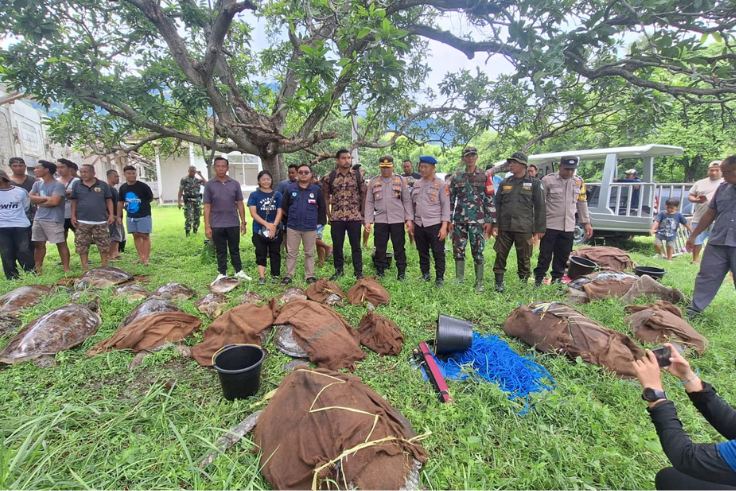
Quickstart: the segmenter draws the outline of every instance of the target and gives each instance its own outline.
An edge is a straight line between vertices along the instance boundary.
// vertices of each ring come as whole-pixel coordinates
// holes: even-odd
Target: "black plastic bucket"
[[[439,314],[435,339],[435,352],[439,354],[463,352],[472,346],[473,332],[473,326],[470,322],[454,317]]]
[[[667,270],[661,268],[645,266],[636,266],[634,269],[635,275],[640,276],[647,275],[659,281],[663,277]]]
[[[227,345],[213,355],[213,365],[218,374],[224,397],[229,400],[242,399],[255,395],[259,391],[261,367],[266,353],[257,345]]]
[[[582,276],[593,273],[599,266],[594,262],[585,258],[576,256],[570,256],[569,260],[570,262],[567,275],[572,281]]]

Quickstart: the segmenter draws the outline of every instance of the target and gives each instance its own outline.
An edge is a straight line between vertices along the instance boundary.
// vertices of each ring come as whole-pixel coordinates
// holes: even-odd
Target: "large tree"
[[[219,151],[238,150],[259,155],[267,168],[282,176],[281,154],[299,151],[336,136],[322,126],[330,116],[360,113],[366,122],[356,144],[371,147],[391,146],[401,135],[423,142],[449,125],[462,141],[479,129],[505,123],[480,96],[477,82],[449,80],[438,95],[422,85],[428,70],[425,58],[428,38],[448,44],[471,59],[476,53],[504,55],[517,69],[516,80],[531,80],[533,87],[583,85],[613,87],[604,80],[619,79],[634,87],[667,94],[692,102],[721,104],[736,96],[736,56],[732,42],[736,6],[729,0],[630,2],[623,0],[590,0],[579,2],[460,0],[109,0],[6,0],[0,15],[0,28],[10,36],[8,49],[0,50],[0,73],[4,82],[41,100],[62,101],[70,112],[56,120],[55,137],[76,139],[108,149],[121,144],[125,135],[144,130],[137,146],[160,138],[174,138]],[[459,13],[469,34],[461,36],[442,27],[447,13]],[[265,24],[271,45],[258,50],[253,43],[254,29]],[[716,56],[706,50],[708,42],[720,42]],[[671,78],[687,75],[692,84],[672,83]],[[641,39],[624,49],[628,34]],[[393,137],[380,139],[390,130]]]

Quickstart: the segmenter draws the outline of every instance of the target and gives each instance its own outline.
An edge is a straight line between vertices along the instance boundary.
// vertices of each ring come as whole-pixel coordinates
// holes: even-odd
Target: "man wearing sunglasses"
[[[300,242],[304,251],[304,262],[306,283],[316,283],[315,272],[315,250],[318,225],[326,225],[326,206],[324,197],[319,185],[310,183],[312,175],[309,165],[301,163],[297,170],[297,182],[288,185],[282,200],[282,208],[287,217],[287,251],[286,274],[280,285],[285,286],[292,282],[295,273]]]

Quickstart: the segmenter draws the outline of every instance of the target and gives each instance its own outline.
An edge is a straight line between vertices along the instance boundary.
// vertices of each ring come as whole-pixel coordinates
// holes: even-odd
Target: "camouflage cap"
[[[528,165],[528,158],[526,153],[522,152],[514,152],[507,160],[507,162],[515,161],[524,165]]]
[[[473,146],[467,146],[463,149],[462,153],[462,157],[475,154],[476,156],[478,153],[477,148]]]

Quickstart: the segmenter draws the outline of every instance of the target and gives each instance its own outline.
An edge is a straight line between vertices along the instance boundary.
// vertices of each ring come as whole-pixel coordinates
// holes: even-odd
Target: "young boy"
[[[661,211],[656,215],[650,235],[656,235],[654,245],[657,251],[659,257],[665,257],[662,248],[664,242],[666,245],[666,260],[671,261],[676,244],[677,230],[680,224],[684,225],[687,230],[692,234],[692,229],[687,220],[678,210],[680,204],[680,200],[675,198],[669,198],[665,204],[665,211]]]

